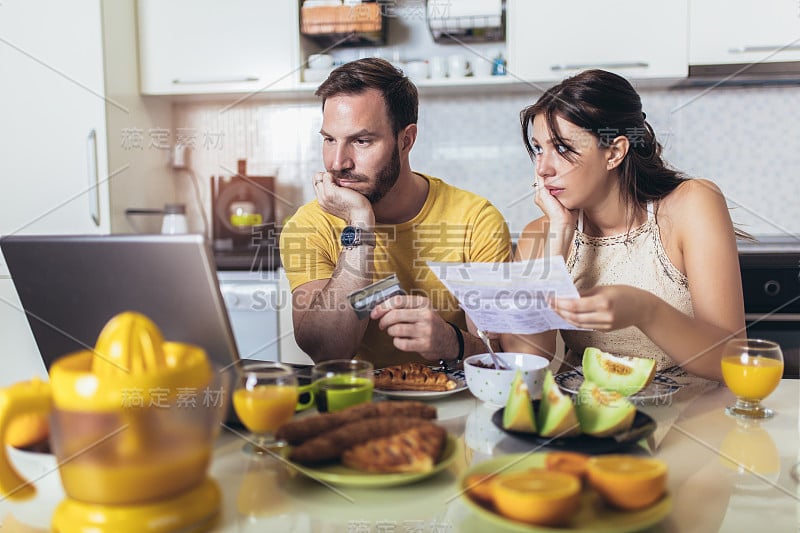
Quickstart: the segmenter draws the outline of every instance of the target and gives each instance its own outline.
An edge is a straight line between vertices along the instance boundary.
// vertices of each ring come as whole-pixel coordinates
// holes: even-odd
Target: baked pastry
[[[276,434],[277,438],[284,440],[294,445],[349,423],[372,418],[391,417],[396,416],[429,419],[435,419],[437,415],[437,408],[419,401],[388,401],[386,402],[363,403],[332,413],[323,413],[313,416],[306,416],[289,422],[280,427]]]
[[[341,459],[344,465],[361,471],[387,473],[418,473],[431,471],[441,455],[446,439],[446,430],[430,421],[392,436],[375,439],[349,449],[344,452]]]
[[[429,367],[417,361],[383,368],[375,377],[374,385],[376,389],[391,390],[427,391],[433,392],[453,390],[456,386],[455,382],[444,373],[434,371]]]
[[[420,425],[431,424],[427,419],[395,416],[394,417],[374,418],[349,423],[334,429],[325,432],[318,436],[305,441],[291,450],[289,456],[290,460],[298,463],[307,465],[320,464],[339,460],[343,452],[353,447],[371,440],[394,435]]]

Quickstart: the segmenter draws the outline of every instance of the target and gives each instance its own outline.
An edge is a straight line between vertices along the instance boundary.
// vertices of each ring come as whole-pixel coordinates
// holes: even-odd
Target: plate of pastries
[[[288,458],[298,471],[311,479],[335,485],[358,487],[384,487],[411,483],[434,475],[448,467],[456,456],[457,440],[436,422],[437,412],[436,407],[417,401],[383,401],[361,404],[333,413],[323,413],[299,418],[280,427],[276,435],[289,443]]]
[[[444,370],[417,362],[408,362],[379,369],[375,371],[374,391],[389,398],[430,400],[448,396],[467,389],[466,381],[462,370]]]

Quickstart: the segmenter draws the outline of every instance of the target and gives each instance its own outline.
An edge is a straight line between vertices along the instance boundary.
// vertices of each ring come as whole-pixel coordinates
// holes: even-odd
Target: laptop
[[[48,370],[54,361],[68,353],[94,347],[99,333],[110,318],[123,311],[138,311],[149,317],[160,329],[165,340],[195,344],[205,349],[210,360],[221,368],[227,368],[239,358],[227,311],[222,298],[210,249],[202,235],[102,235],[8,236],[0,238],[0,246],[44,363]]]
[[[233,363],[260,363],[255,359],[240,359],[225,303],[221,294],[212,252],[204,238],[197,234],[170,235],[150,234],[146,235],[19,235],[0,237],[0,247],[45,366],[49,370],[54,361],[69,353],[93,348],[100,332],[110,318],[123,311],[138,311],[149,317],[160,329],[165,340],[194,344],[204,348],[209,358],[218,368],[233,371]],[[310,382],[311,366],[303,364],[289,364],[303,383]],[[234,410],[229,408],[232,390],[226,392],[227,424],[243,427]]]

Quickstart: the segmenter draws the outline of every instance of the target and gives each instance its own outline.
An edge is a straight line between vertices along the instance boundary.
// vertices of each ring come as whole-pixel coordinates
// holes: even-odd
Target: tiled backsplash
[[[800,209],[800,88],[794,87],[641,90],[645,113],[665,148],[665,157],[672,165],[691,175],[715,180],[728,199],[734,221],[751,234],[800,234]],[[519,123],[519,112],[539,95],[515,93],[502,94],[422,95],[420,104],[419,135],[411,154],[412,169],[433,175],[489,198],[506,217],[512,232],[519,232],[529,220],[540,215],[532,200],[533,167],[522,144]],[[206,212],[210,211],[209,176],[235,174],[237,159],[247,159],[249,174],[266,175],[277,171],[277,219],[291,215],[298,206],[314,197],[310,180],[315,171],[322,170],[320,137],[321,109],[317,100],[297,102],[245,102],[234,105],[214,103],[175,103],[173,127],[178,134],[183,129],[216,141],[198,144],[190,155],[190,164],[200,183]],[[181,197],[191,206],[195,195],[186,181],[180,181],[179,186]]]

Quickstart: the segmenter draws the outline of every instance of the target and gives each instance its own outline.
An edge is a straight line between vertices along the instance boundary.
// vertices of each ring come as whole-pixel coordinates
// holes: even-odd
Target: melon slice
[[[579,389],[575,407],[581,430],[586,434],[598,437],[606,437],[628,429],[632,426],[636,411],[635,406],[625,397],[617,392],[605,390],[591,381],[585,380]]]
[[[547,370],[543,383],[542,396],[539,407],[538,418],[539,434],[544,437],[567,436],[579,435],[581,431],[572,398],[562,393],[555,382],[551,371]]]
[[[518,370],[511,385],[511,389],[507,400],[503,414],[503,427],[508,430],[530,433],[536,433],[537,429],[536,422],[529,393],[529,389],[523,378],[522,372]]]
[[[587,347],[584,352],[582,362],[583,374],[586,379],[596,384],[603,389],[617,392],[625,396],[630,396],[640,391],[652,381],[656,372],[656,361],[648,358],[621,356],[608,353],[592,347]]]

